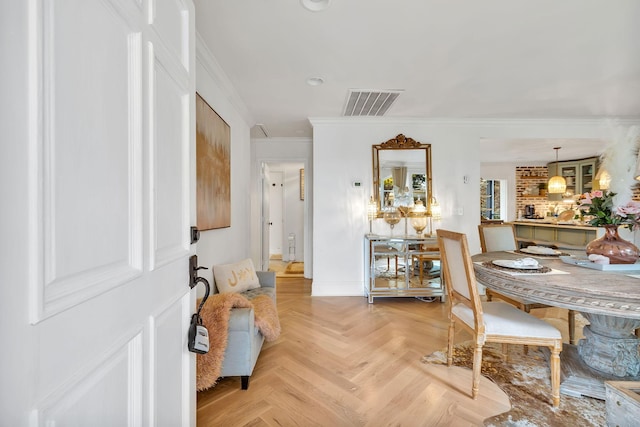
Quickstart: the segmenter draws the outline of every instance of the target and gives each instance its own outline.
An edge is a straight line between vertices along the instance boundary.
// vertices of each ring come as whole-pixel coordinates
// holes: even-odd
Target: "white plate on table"
[[[545,250],[535,249],[530,249],[530,247],[526,247],[528,248],[524,248],[520,249],[520,252],[526,253],[528,254],[541,255],[556,256],[561,254],[562,252],[558,250],[553,250],[549,248],[545,248]]]
[[[538,270],[542,268],[542,265],[538,264],[539,265],[523,265],[513,260],[494,260],[491,262],[495,265],[502,267],[515,269],[532,270]]]

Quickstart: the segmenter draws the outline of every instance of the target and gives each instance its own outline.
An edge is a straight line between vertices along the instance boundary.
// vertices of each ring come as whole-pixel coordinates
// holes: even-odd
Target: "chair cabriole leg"
[[[558,408],[560,401],[560,354],[562,347],[562,342],[557,342],[551,349],[551,376],[552,396],[553,406]]]
[[[568,320],[569,334],[570,344],[574,345],[575,343],[575,311],[573,310],[568,310]]]
[[[447,362],[447,366],[452,366],[453,362],[453,346],[455,330],[455,322],[456,321],[452,320],[449,322],[448,339]]]
[[[479,390],[479,386],[481,370],[483,345],[476,342],[475,347],[473,361],[473,369],[472,392],[472,398],[476,400]]]

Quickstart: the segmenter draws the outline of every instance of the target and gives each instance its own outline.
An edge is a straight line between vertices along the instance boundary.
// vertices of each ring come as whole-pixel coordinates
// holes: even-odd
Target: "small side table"
[[[607,425],[611,427],[632,427],[637,426],[640,418],[640,382],[636,381],[605,381],[606,397],[606,413]]]

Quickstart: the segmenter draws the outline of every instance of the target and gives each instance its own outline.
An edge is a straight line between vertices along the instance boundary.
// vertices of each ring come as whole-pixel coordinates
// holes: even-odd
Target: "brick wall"
[[[546,192],[543,196],[539,194],[539,184],[546,184],[548,180],[548,170],[546,166],[518,166],[516,169],[516,215],[520,211],[524,214],[524,205],[534,205],[538,215],[544,218],[551,202],[547,201]]]

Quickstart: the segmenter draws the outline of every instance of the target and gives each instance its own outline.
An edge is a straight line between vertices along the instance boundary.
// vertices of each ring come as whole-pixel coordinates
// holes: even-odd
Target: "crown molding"
[[[255,124],[255,120],[229,78],[213,54],[200,34],[196,30],[196,59],[213,79],[222,92],[250,128]],[[196,73],[196,86],[198,78]]]

